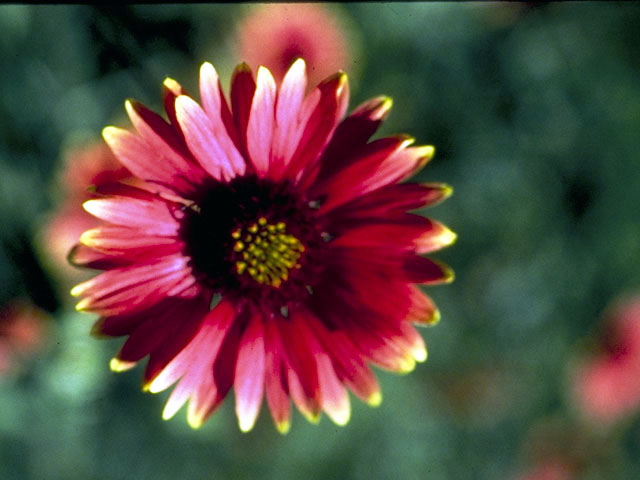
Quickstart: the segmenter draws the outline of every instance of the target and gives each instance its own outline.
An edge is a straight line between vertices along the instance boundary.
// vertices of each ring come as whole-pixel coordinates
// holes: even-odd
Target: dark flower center
[[[213,181],[203,186],[201,195],[187,211],[181,229],[181,236],[185,244],[185,254],[190,258],[191,266],[201,282],[218,291],[263,299],[268,296],[286,302],[301,291],[308,291],[306,279],[314,253],[322,243],[321,230],[306,199],[299,197],[289,183],[277,183],[250,175],[236,178],[227,183]]]

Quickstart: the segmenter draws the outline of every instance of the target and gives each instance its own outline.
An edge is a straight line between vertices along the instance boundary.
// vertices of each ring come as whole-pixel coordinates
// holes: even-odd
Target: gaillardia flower
[[[255,78],[244,63],[234,71],[228,105],[213,66],[205,62],[200,69],[200,107],[173,79],[164,80],[164,103],[168,121],[132,100],[125,105],[137,133],[108,126],[102,135],[124,167],[146,182],[141,187],[116,183],[95,187],[97,197],[84,203],[85,210],[109,224],[84,232],[70,256],[72,263],[107,271],[73,288],[72,295],[83,297],[76,308],[101,315],[94,327],[95,334],[129,337],[110,365],[116,371],[128,370],[148,354],[143,389],[157,393],[176,383],[162,415],[170,419],[188,399],[188,424],[197,428],[218,407],[233,386],[240,429],[252,429],[264,396],[280,432],[290,426],[290,397],[306,419],[317,421],[322,410],[339,425],[348,422],[350,409],[347,388],[369,404],[378,405],[382,396],[369,364],[405,373],[427,357],[423,340],[410,323],[432,324],[440,316],[434,304],[415,284],[433,285],[453,280],[448,267],[422,256],[453,242],[455,235],[440,223],[408,212],[448,197],[451,188],[441,184],[396,184],[424,165],[433,155],[433,147],[410,147],[413,138],[397,136],[368,141],[389,111],[392,102],[384,96],[364,103],[343,120],[348,100],[347,76],[341,72],[325,80],[306,96],[305,62],[298,59],[278,86],[268,69],[260,67]]]
[[[251,6],[249,14],[237,25],[237,42],[239,55],[251,66],[265,65],[271,72],[276,81],[281,81],[284,75],[295,60],[300,57],[304,58],[307,65],[309,81],[313,85],[336,71],[350,66],[353,41],[349,41],[347,31],[341,24],[344,19],[329,6],[318,3],[270,3]]]

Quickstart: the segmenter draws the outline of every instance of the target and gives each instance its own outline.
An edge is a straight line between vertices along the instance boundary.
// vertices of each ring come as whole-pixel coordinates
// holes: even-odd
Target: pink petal
[[[361,354],[344,332],[337,330],[329,332],[319,320],[312,318],[309,324],[322,345],[331,356],[335,370],[340,380],[344,382],[356,395],[364,401],[375,406],[381,401],[380,387],[375,377],[364,361]]]
[[[304,310],[298,312],[297,315],[304,323],[304,329],[309,329],[306,334],[315,359],[318,373],[318,384],[319,392],[322,402],[322,408],[337,425],[344,425],[348,422],[350,414],[350,405],[347,391],[336,375],[330,356],[324,350],[310,328],[310,324],[317,321],[311,314]]]
[[[213,377],[210,371],[205,371],[198,387],[191,398],[187,414],[187,421],[192,428],[199,428],[212,413],[221,405],[234,383],[234,376],[241,331],[241,322],[237,321],[232,324],[221,345],[213,364]]]
[[[220,144],[223,149],[227,152],[234,171],[237,175],[243,175],[246,169],[245,162],[230,135],[228,130],[228,126],[225,122],[223,117],[227,116],[227,122],[230,122],[230,115],[226,101],[222,95],[218,75],[212,64],[205,62],[200,69],[200,93],[202,102],[204,109],[208,116],[213,129],[213,134]],[[231,131],[235,134],[235,128]]]
[[[146,264],[129,266],[112,269],[74,287],[70,293],[75,296],[85,296],[75,307],[79,310],[93,311],[106,316],[146,308],[156,303],[178,284],[182,284],[185,278],[192,277],[190,269],[187,265],[188,259],[179,254],[161,258],[157,260]]]
[[[302,130],[299,125],[299,117],[307,85],[306,68],[304,59],[298,59],[291,66],[285,76],[279,89],[275,114],[276,122],[272,146],[272,157],[269,176],[275,180],[280,178],[284,168],[294,153]]]
[[[184,143],[183,138],[179,136],[175,129],[165,122],[160,116],[149,110],[140,103],[127,100],[125,106],[130,119],[141,137],[146,141],[157,158],[157,162],[173,169],[172,176],[174,180],[173,186],[180,185],[179,192],[191,192],[207,175],[196,163],[192,161]]]
[[[271,153],[271,146],[273,137],[276,94],[276,85],[270,71],[261,66],[258,70],[255,93],[253,97],[247,130],[247,144],[248,152],[255,170],[259,176],[264,176],[269,168]]]
[[[148,182],[155,184],[158,190],[170,192],[181,191],[181,187],[178,183],[177,173],[174,167],[167,162],[159,161],[157,155],[146,140],[126,130],[110,126],[103,129],[102,134],[104,139],[114,154],[123,165],[137,177]]]
[[[238,356],[235,371],[235,380],[234,387],[236,398],[236,411],[241,431],[247,432],[252,429],[258,416],[263,397],[265,369],[265,359],[264,336],[262,319],[260,315],[254,315],[243,335],[238,350]]]
[[[79,239],[81,243],[98,251],[117,256],[124,256],[128,259],[132,260],[151,257],[157,257],[180,252],[184,247],[183,243],[176,237],[168,236],[147,235],[144,231],[128,227],[108,225],[103,225],[84,232]]]
[[[195,331],[188,328],[179,329],[172,340],[151,354],[145,372],[143,389],[156,393],[164,390],[176,381],[183,373],[189,362],[177,360],[178,356],[188,360],[195,350],[191,347],[187,348],[195,337],[202,329],[202,324],[206,319],[210,324],[218,324],[218,328],[225,332],[228,327],[223,327],[235,317],[235,311],[232,304],[223,298],[213,310],[209,311],[210,297],[203,295],[197,299],[186,303],[186,307],[191,307],[191,311],[186,309],[185,318],[192,318],[198,320]],[[186,326],[192,325],[186,322]]]
[[[83,203],[83,208],[92,215],[113,224],[118,225],[137,228],[149,235],[176,235],[179,228],[177,217],[181,213],[178,205],[156,198],[151,201],[123,197],[91,199]]]
[[[242,161],[234,146],[227,143],[228,137],[222,140],[217,137],[217,133],[209,117],[195,101],[187,96],[181,95],[176,100],[176,116],[190,151],[199,163],[210,175],[219,180],[223,179],[228,180],[234,177],[236,172],[235,165]]]

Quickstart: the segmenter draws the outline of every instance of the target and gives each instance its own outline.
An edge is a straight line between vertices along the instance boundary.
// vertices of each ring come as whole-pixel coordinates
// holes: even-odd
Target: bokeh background
[[[2,347],[8,359],[0,379],[0,478],[5,479],[328,479],[512,479],[554,463],[570,466],[544,478],[633,479],[640,473],[640,418],[633,410],[611,424],[585,418],[571,392],[574,366],[598,351],[604,317],[612,301],[640,289],[640,7],[638,3],[564,3],[333,4],[326,6],[344,31],[350,56],[343,68],[350,74],[352,106],[375,95],[389,94],[395,104],[382,134],[406,132],[436,148],[436,158],[417,176],[418,180],[447,182],[456,189],[452,198],[427,212],[459,233],[456,245],[433,256],[452,265],[458,277],[452,285],[428,289],[443,313],[440,325],[423,331],[430,359],[406,377],[378,371],[385,401],[375,410],[354,400],[350,425],[339,429],[325,417],[318,426],[308,424],[297,412],[289,435],[278,435],[265,409],[252,433],[242,435],[237,428],[232,398],[198,431],[190,430],[182,412],[167,423],[160,418],[167,392],[154,396],[140,392],[141,367],[121,375],[110,372],[107,363],[122,342],[89,337],[93,316],[75,313],[68,292],[71,276],[50,253],[52,241],[42,230],[65,202],[63,170],[71,151],[98,139],[104,125],[128,126],[122,102],[131,96],[159,111],[162,80],[169,75],[196,92],[198,67],[205,59],[217,65],[225,86],[238,57],[239,25],[254,5],[177,5],[117,7],[0,5],[0,302],[5,312],[26,311],[35,322],[22,328],[22,340],[7,338]]]

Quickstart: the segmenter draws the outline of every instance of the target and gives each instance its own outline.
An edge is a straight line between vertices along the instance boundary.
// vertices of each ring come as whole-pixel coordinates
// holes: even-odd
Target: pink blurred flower
[[[574,474],[573,469],[569,464],[561,460],[551,459],[543,463],[537,465],[521,475],[517,476],[515,480],[568,480],[576,478]]]
[[[346,69],[350,60],[349,45],[337,19],[328,8],[320,4],[265,4],[254,8],[250,14],[241,22],[237,29],[240,56],[253,68],[263,65],[270,69],[276,80],[280,81],[293,62],[300,57],[305,59],[307,65],[310,85],[314,85],[337,70]]]
[[[609,423],[633,412],[640,407],[640,295],[617,304],[608,316],[605,334],[601,340],[602,352],[581,364],[573,374],[573,391],[577,404],[584,415],[589,418]]]
[[[38,308],[23,300],[13,300],[0,307],[0,375],[13,368],[20,359],[27,357],[39,350],[43,343],[45,331],[45,324],[46,314]]]

